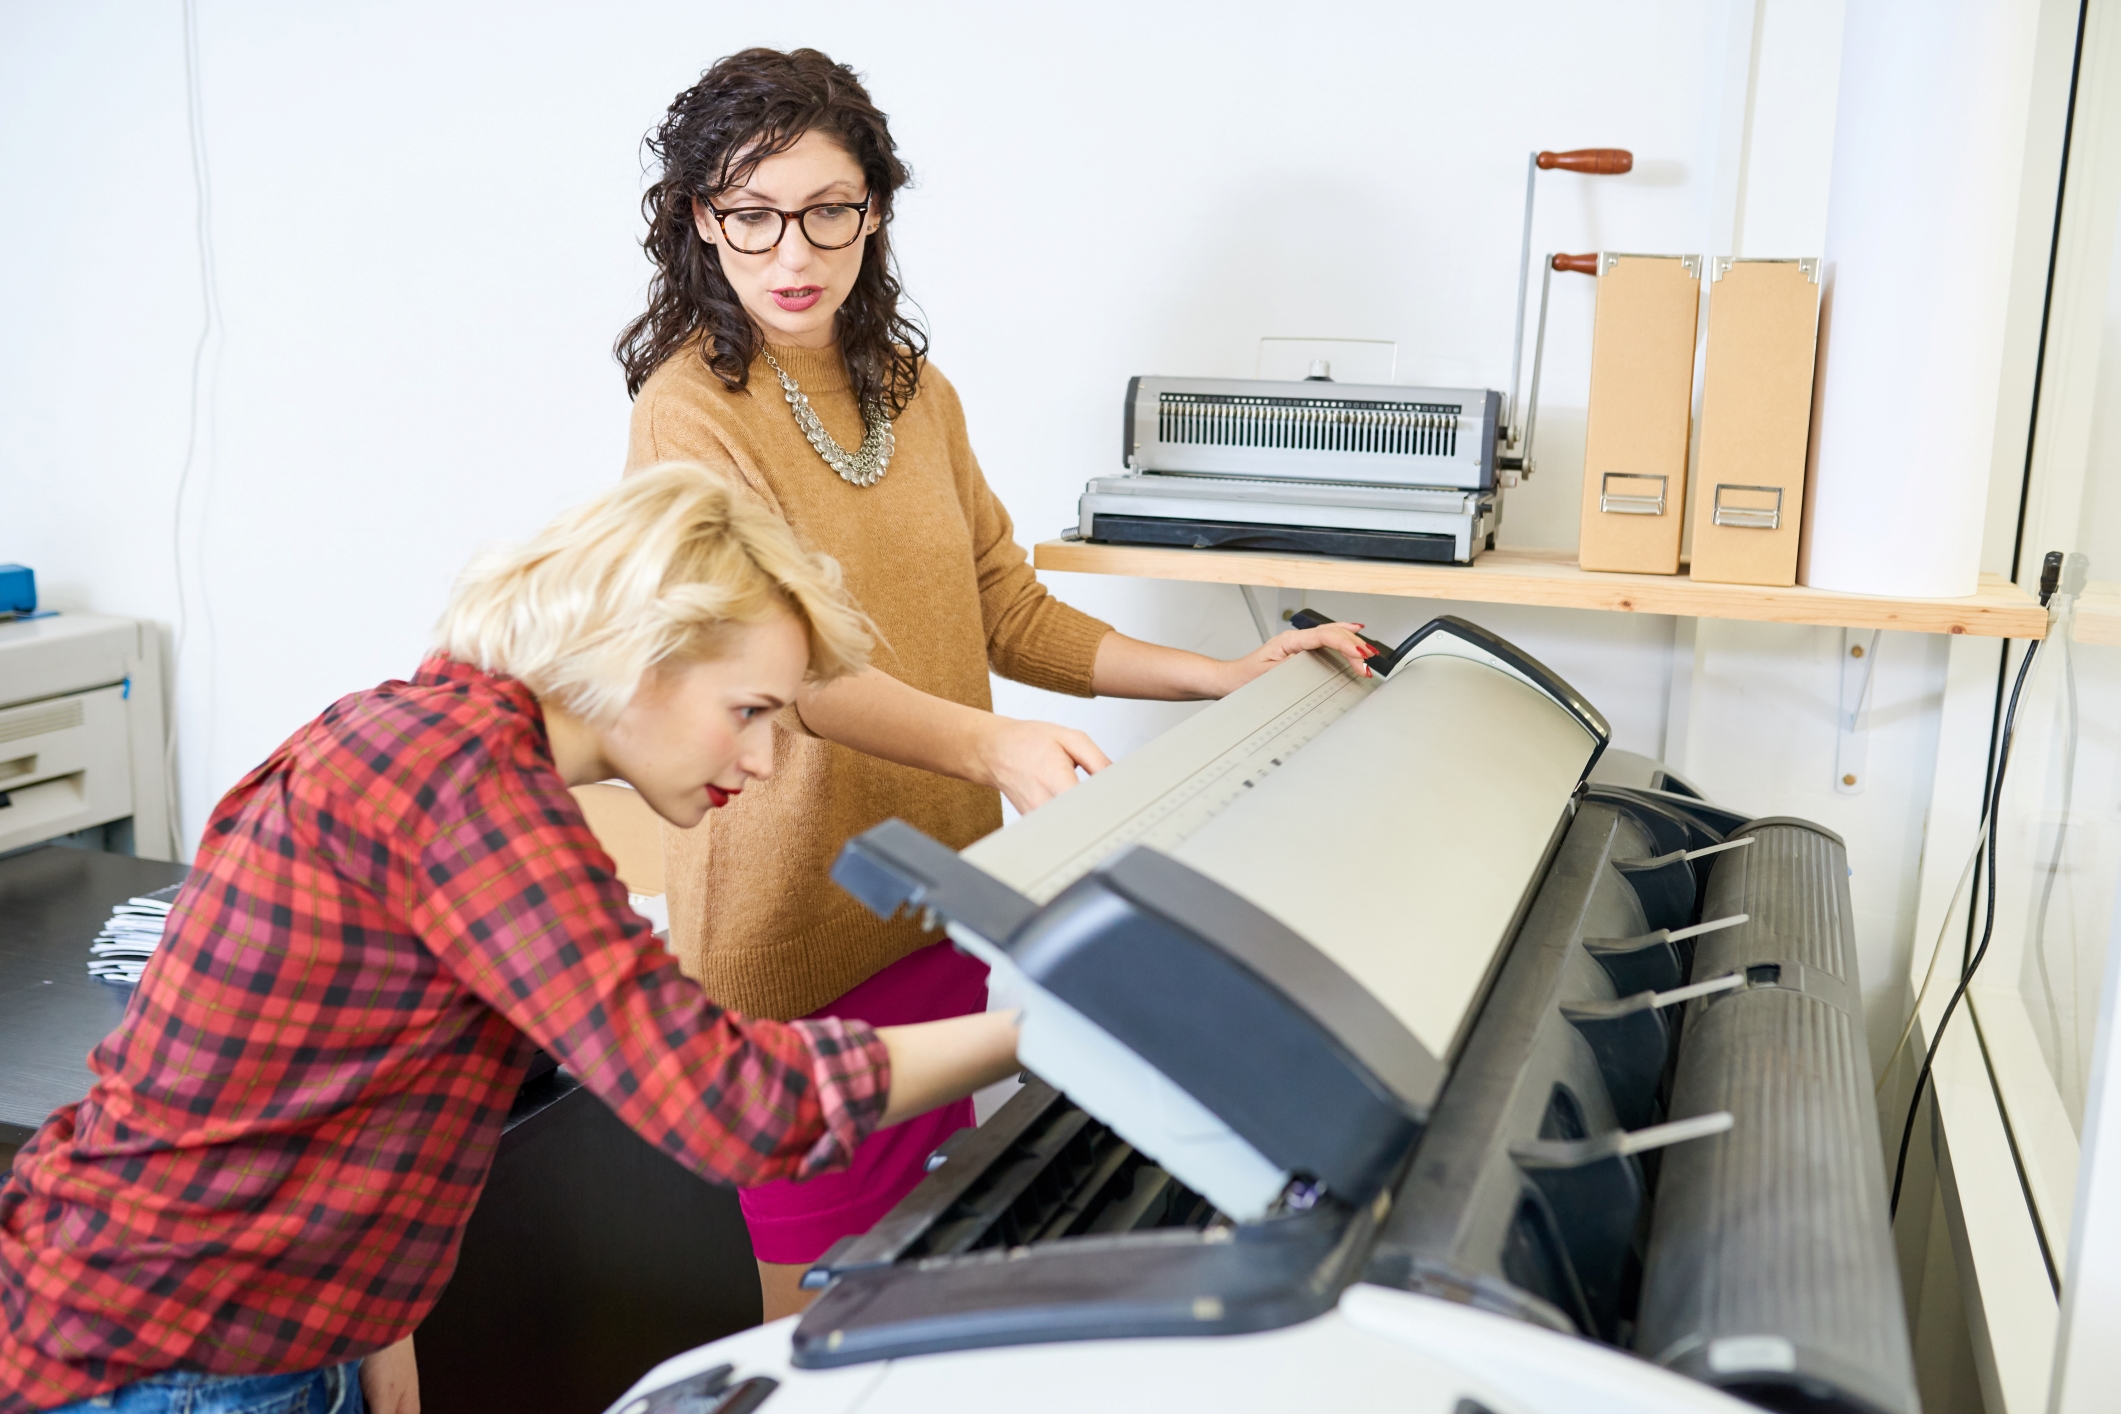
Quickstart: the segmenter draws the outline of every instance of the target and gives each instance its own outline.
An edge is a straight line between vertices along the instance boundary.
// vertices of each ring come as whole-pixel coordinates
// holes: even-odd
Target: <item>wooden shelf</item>
[[[2086,585],[2076,604],[2072,636],[2074,642],[2088,644],[2121,645],[2121,581],[2094,581]]]
[[[1697,582],[1687,577],[1584,572],[1566,552],[1504,549],[1484,553],[1470,566],[1413,564],[1316,556],[1095,544],[1071,539],[1037,543],[1033,563],[1043,570],[1480,602],[2025,639],[2044,637],[2047,617],[2034,598],[2000,576],[1983,575],[1979,593],[1959,599],[1919,599],[1837,593],[1805,587],[1775,588]]]

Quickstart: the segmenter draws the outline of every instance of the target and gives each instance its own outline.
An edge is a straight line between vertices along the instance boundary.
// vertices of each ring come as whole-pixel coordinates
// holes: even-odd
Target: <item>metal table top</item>
[[[0,860],[0,1145],[24,1142],[52,1111],[84,1097],[91,1083],[85,1056],[120,1021],[132,989],[91,977],[86,970],[90,944],[116,904],[183,879],[184,864],[49,845]]]

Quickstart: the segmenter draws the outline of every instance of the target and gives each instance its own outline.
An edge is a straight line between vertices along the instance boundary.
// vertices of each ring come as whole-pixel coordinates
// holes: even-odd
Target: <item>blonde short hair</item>
[[[725,479],[696,464],[670,463],[641,470],[593,500],[560,516],[524,544],[484,551],[460,575],[435,633],[435,650],[485,670],[512,676],[586,720],[607,726],[625,709],[648,670],[670,659],[713,659],[732,630],[790,613],[807,632],[812,680],[831,680],[863,669],[874,639],[873,625],[849,598],[835,560],[803,550],[785,522]]]

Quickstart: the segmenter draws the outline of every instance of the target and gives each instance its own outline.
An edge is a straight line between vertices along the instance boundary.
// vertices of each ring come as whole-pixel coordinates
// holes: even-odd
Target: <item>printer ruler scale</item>
[[[1377,681],[1358,677],[1339,660],[1323,654],[1307,654],[1283,664],[1242,691],[1210,705],[1162,737],[1159,752],[1124,758],[1097,775],[1097,791],[1079,789],[1063,794],[1015,824],[968,847],[961,856],[1041,905],[1117,851],[1137,843],[1168,850],[1296,755],[1299,750],[1377,689]]]

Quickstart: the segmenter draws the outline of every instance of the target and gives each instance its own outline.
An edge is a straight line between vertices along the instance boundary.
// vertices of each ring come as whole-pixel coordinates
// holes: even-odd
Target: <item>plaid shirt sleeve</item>
[[[888,1053],[867,1024],[837,1019],[784,1023],[738,1017],[715,1006],[663,951],[610,872],[590,866],[603,856],[557,776],[543,763],[494,761],[471,773],[454,808],[439,808],[413,871],[412,923],[424,943],[465,985],[569,1068],[631,1127],[692,1168],[740,1185],[841,1167],[884,1112],[889,1085]]]

